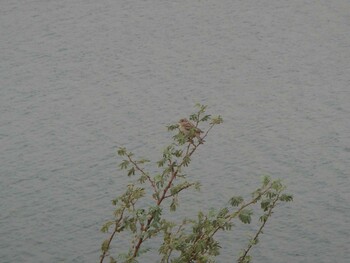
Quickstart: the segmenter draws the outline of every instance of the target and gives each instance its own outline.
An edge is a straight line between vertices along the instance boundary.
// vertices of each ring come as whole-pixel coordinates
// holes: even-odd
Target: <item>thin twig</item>
[[[154,182],[146,172],[144,172],[144,170],[138,166],[138,164],[133,160],[129,154],[127,154],[127,156],[129,160],[139,172],[140,172],[145,176],[146,176],[148,180],[151,184],[153,188],[155,191],[156,192],[158,190],[157,187]]]
[[[206,132],[202,138],[202,140],[207,136],[209,132],[216,124],[215,123],[211,124],[211,125]]]
[[[278,194],[270,207],[267,214],[266,220],[263,220],[263,222],[252,240],[252,242],[250,242],[247,248],[244,252],[242,256],[238,259],[238,263],[243,262],[243,261],[247,255],[250,250],[256,242],[260,234],[261,234],[264,227],[267,221],[271,216],[272,215],[272,211],[276,204],[279,199],[279,194]]]
[[[100,258],[100,263],[102,263],[110,247],[110,245],[113,239],[115,234],[119,231],[119,225],[123,218],[123,213],[124,215],[125,208],[124,208],[119,218],[115,223],[115,228],[108,241],[107,246],[107,247],[103,252]]]
[[[166,187],[164,188],[162,196],[158,199],[157,206],[161,206],[160,205],[165,198],[166,195],[171,186],[173,181],[176,177],[179,170],[184,164],[185,162],[184,157],[182,161],[180,164],[174,172],[172,172],[172,175]],[[144,238],[142,237],[140,237],[134,249],[133,257],[136,257],[139,249],[144,240]],[[194,145],[194,148],[190,151],[189,152],[190,147],[190,143],[187,148],[186,155],[184,156],[191,156],[197,148],[199,145]],[[144,232],[148,230],[154,218],[153,214],[148,220],[146,225],[144,228]]]
[[[225,217],[226,221],[227,222],[231,221],[234,218],[238,215],[239,215],[242,210],[247,207],[254,203],[256,203],[265,193],[271,189],[272,185],[269,185],[265,190],[259,193],[259,195],[254,198],[249,202],[245,204],[244,204],[235,212]],[[207,236],[207,241],[215,235],[217,231],[222,227],[220,226],[219,226],[214,229],[211,231],[213,232],[208,235]],[[203,238],[197,238],[193,243],[192,248],[193,248],[196,243]],[[195,260],[197,256],[198,252],[196,253],[194,253],[191,259],[191,260]]]
[[[188,143],[186,153],[183,158],[181,163],[180,163],[174,171],[173,166],[172,167],[171,173],[171,177],[168,183],[164,189],[162,195],[158,200],[157,202],[157,206],[160,206],[164,199],[168,197],[167,193],[180,170],[185,163],[185,157],[190,157],[195,152],[198,147],[198,146],[203,143],[198,142],[198,144]],[[138,167],[137,163],[134,162],[128,154],[129,161],[133,163],[136,168],[137,169],[148,178],[148,179],[151,183],[153,188],[157,193],[157,189],[153,181],[143,170]],[[136,257],[141,245],[145,239],[141,236],[138,240],[136,245],[134,249],[133,258],[135,258]],[[154,218],[154,215],[151,215],[149,219],[148,219],[143,231],[141,232],[146,232],[149,228]],[[212,124],[207,131],[204,136],[205,138],[208,134],[208,133],[212,128],[215,124]],[[191,145],[193,145],[193,147],[191,150]]]
[[[187,185],[180,189],[175,193],[171,194],[165,196],[164,199],[174,196],[174,195],[179,193],[184,190],[194,185],[195,185],[195,183],[191,183]]]

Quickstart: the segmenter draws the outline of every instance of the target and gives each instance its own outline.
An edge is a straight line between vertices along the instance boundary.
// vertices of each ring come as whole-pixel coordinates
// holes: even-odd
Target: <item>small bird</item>
[[[178,123],[179,124],[179,128],[180,132],[181,132],[186,136],[188,136],[191,130],[194,130],[194,134],[190,140],[192,140],[192,138],[196,137],[200,143],[203,143],[204,141],[200,136],[201,133],[203,133],[203,131],[196,127],[195,126],[195,125],[185,118],[184,119],[180,119]]]

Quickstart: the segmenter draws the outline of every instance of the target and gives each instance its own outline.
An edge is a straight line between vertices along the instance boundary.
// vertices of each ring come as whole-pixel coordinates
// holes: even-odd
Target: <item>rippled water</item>
[[[261,174],[267,173],[284,179],[295,199],[294,203],[278,208],[253,254],[257,262],[347,262],[350,251],[350,183],[349,179],[350,153],[350,62],[350,2],[346,0],[324,1],[129,1],[45,1],[41,0],[23,1],[2,1],[0,12],[0,117],[1,173],[0,196],[0,262],[96,262],[99,256],[99,247],[105,236],[99,232],[101,225],[113,213],[110,201],[121,191],[127,181],[117,168],[116,148],[121,145],[157,160],[158,153],[171,137],[165,130],[165,125],[191,113],[196,102],[209,105],[210,113],[223,115],[225,123],[214,131],[200,150],[189,173],[204,184],[202,192],[184,196],[181,213],[186,214],[196,207],[204,208],[216,206],[234,194],[245,194],[257,187]],[[222,238],[227,240],[218,262],[232,262],[245,239],[245,231],[238,243],[234,232]],[[144,262],[156,262],[154,255],[148,255]]]

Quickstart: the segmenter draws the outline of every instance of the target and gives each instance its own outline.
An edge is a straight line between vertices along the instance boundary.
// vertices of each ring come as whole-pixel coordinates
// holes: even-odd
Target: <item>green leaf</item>
[[[216,124],[214,125],[220,124],[224,121],[223,120],[221,116],[220,115],[216,117],[214,117],[212,118],[210,124]]]
[[[136,162],[142,164],[145,163],[150,162],[150,160],[146,159],[141,159]]]
[[[214,218],[215,217],[217,213],[215,209],[214,208],[210,208],[209,212],[208,213],[208,217],[210,218]]]
[[[212,115],[206,115],[200,119],[200,122],[205,122],[209,120],[211,116]]]
[[[110,226],[116,223],[113,221],[109,221],[107,222],[102,226],[101,231],[101,232],[105,233],[108,232]]]
[[[114,199],[113,198],[112,203],[113,205],[117,205],[118,201],[119,201],[119,197],[118,197]]]
[[[103,252],[107,252],[109,248],[109,240],[108,239],[104,240],[104,241],[101,246],[102,253]]]
[[[124,156],[126,153],[126,148],[122,147],[121,146],[117,152],[119,156]]]
[[[266,200],[262,200],[260,206],[261,204],[261,208],[265,211],[266,211],[268,210],[270,205],[272,201],[271,199],[264,199]]]
[[[171,131],[177,129],[179,125],[177,124],[170,124],[172,125],[168,125],[166,126],[168,131]]]
[[[190,183],[186,181],[183,182],[170,188],[171,195],[174,195],[187,188],[193,185],[194,185],[194,183]]]
[[[198,114],[193,114],[191,115],[190,115],[189,119],[193,121],[194,122],[198,122]]]
[[[139,199],[145,195],[145,190],[146,189],[142,188],[139,187],[135,189],[132,193],[132,198],[136,200]]]
[[[263,186],[266,186],[270,183],[271,179],[268,175],[265,175],[263,178]]]
[[[170,145],[166,147],[163,152],[163,158],[169,159],[168,158],[170,157],[171,153],[174,149],[174,146],[172,145]]]
[[[124,207],[119,207],[119,208],[115,210],[113,214],[114,214],[115,217],[119,217],[123,212],[124,211]]]
[[[229,201],[231,206],[237,207],[238,206],[244,201],[243,197],[239,196],[233,196]]]
[[[142,184],[147,180],[147,176],[145,175],[141,175],[139,179],[138,178],[138,182]]]
[[[229,209],[225,207],[226,208],[221,209],[218,214],[217,217],[220,218],[224,217],[229,213]]]
[[[272,191],[270,191],[265,194],[269,199],[274,199],[277,195],[277,193]]]
[[[161,216],[162,210],[160,207],[156,206],[151,206],[153,207],[149,207],[148,214],[148,215],[152,215],[154,220],[155,221],[159,221]]]
[[[234,225],[234,224],[230,222],[226,222],[223,226],[223,229],[226,230],[231,230]]]
[[[161,160],[157,162],[158,167],[163,167],[165,163],[166,159],[161,159]]]
[[[252,197],[255,198],[257,198],[257,200],[260,200],[261,198],[262,193],[260,188],[257,189],[252,193]]]
[[[195,106],[196,107],[200,110],[198,111],[199,115],[200,113],[204,113],[207,107],[207,105],[203,105],[199,103],[196,103]]]
[[[125,222],[126,228],[130,230],[132,233],[136,233],[137,229],[136,223],[136,219],[133,217],[131,218]]]
[[[253,239],[251,239],[249,243],[252,245],[255,245],[259,243],[259,239],[257,238]]]
[[[173,154],[177,157],[181,157],[183,152],[183,150],[176,150]]]
[[[263,215],[258,219],[262,222],[266,222],[268,218],[268,214],[263,214],[265,215]]]
[[[245,224],[250,224],[251,222],[251,217],[253,213],[252,211],[248,209],[245,209],[241,211],[239,215],[239,219]]]
[[[288,194],[282,194],[279,199],[281,201],[288,202],[293,201],[293,196]]]
[[[133,166],[130,170],[129,168],[128,175],[127,173],[128,176],[135,175],[135,169]]]
[[[187,154],[183,159],[183,164],[186,168],[188,166],[191,160],[189,156]]]
[[[120,168],[123,169],[127,169],[128,166],[130,162],[127,160],[123,160],[119,165]]]
[[[273,181],[271,185],[273,187],[271,188],[277,191],[281,190],[283,186],[282,185],[281,181],[280,180],[277,180]]]
[[[152,196],[155,200],[159,200],[159,192],[156,192],[152,194]]]
[[[179,132],[179,133],[173,136],[173,139],[180,145],[182,145],[186,143],[188,139],[187,136],[186,137],[183,133]]]
[[[157,187],[162,187],[164,185],[164,181],[162,176],[160,174],[156,174],[158,175],[155,175],[153,179]]]
[[[175,212],[178,205],[178,203],[177,198],[173,198],[173,199],[170,205],[170,211],[174,212],[174,210]]]

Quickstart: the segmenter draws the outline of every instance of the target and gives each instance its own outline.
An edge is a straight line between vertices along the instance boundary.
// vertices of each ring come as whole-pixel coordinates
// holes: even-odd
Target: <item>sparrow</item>
[[[204,141],[200,136],[201,133],[203,133],[203,131],[196,127],[195,126],[195,125],[185,118],[184,119],[180,119],[178,123],[179,124],[179,128],[180,132],[184,134],[186,136],[188,136],[191,130],[193,129],[195,133],[194,134],[190,140],[192,140],[192,138],[196,137],[200,143],[204,142]]]

